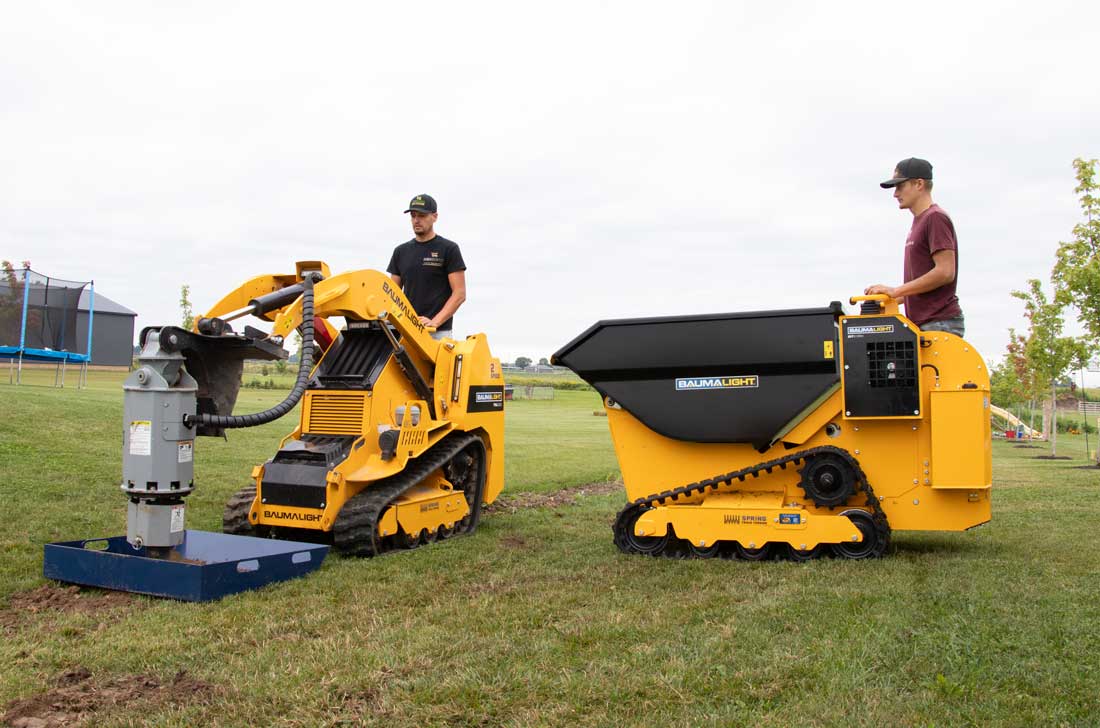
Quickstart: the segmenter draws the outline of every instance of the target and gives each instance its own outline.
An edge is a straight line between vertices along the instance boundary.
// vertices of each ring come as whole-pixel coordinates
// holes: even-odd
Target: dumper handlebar
[[[853,296],[849,298],[849,303],[853,305],[863,301],[870,301],[885,302],[893,300],[896,300],[885,294],[874,294],[870,295],[863,295]]]

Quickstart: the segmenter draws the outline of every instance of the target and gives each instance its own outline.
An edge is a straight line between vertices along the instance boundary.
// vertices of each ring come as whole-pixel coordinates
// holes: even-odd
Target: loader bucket
[[[844,314],[840,302],[824,308],[610,320],[596,323],[553,355],[552,362],[570,368],[607,398],[658,433],[674,439],[695,442],[749,443],[761,450],[769,446],[784,428],[839,385],[837,358],[837,317]]]

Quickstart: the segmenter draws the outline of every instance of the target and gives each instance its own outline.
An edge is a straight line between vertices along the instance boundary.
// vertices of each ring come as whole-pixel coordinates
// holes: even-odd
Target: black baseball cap
[[[408,213],[413,211],[425,213],[437,213],[437,204],[434,198],[426,194],[421,194],[416,196],[409,202],[409,208],[403,212]]]
[[[915,158],[908,158],[897,163],[893,178],[880,183],[880,187],[885,188],[890,188],[895,187],[901,183],[910,179],[919,179],[932,180],[933,176],[931,163],[926,160]]]

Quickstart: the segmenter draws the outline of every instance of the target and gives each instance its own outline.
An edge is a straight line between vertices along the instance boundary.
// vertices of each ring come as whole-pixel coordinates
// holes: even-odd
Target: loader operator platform
[[[387,270],[394,282],[401,287],[416,311],[422,324],[436,329],[432,336],[437,339],[452,335],[453,317],[466,298],[465,272],[466,268],[459,246],[454,242],[436,234],[433,226],[438,217],[436,201],[430,195],[422,194],[413,198],[405,212],[411,215],[414,238],[397,246],[394,251]]]

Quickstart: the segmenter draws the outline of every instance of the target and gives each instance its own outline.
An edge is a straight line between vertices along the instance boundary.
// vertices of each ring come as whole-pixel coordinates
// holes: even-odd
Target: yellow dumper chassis
[[[835,555],[854,559],[882,556],[889,544],[890,530],[885,513],[857,461],[841,448],[822,446],[779,458],[633,501],[620,511],[613,526],[615,544],[624,552],[656,556],[733,557],[754,560],[777,555],[800,561],[818,556],[823,544],[832,544]],[[867,497],[862,508],[852,507],[836,514],[810,513],[797,501],[785,502],[783,491],[729,492],[726,500],[722,494],[743,481],[802,464],[804,474],[812,463],[845,462],[855,477],[848,485]],[[738,540],[708,540],[708,535],[718,532],[730,533],[731,525],[739,536]],[[785,552],[774,554],[764,545],[787,541]],[[829,492],[824,498],[847,500],[853,493]],[[822,500],[821,490],[809,487],[806,496]],[[688,503],[710,493],[703,504]],[[836,483],[839,490],[846,484]]]

